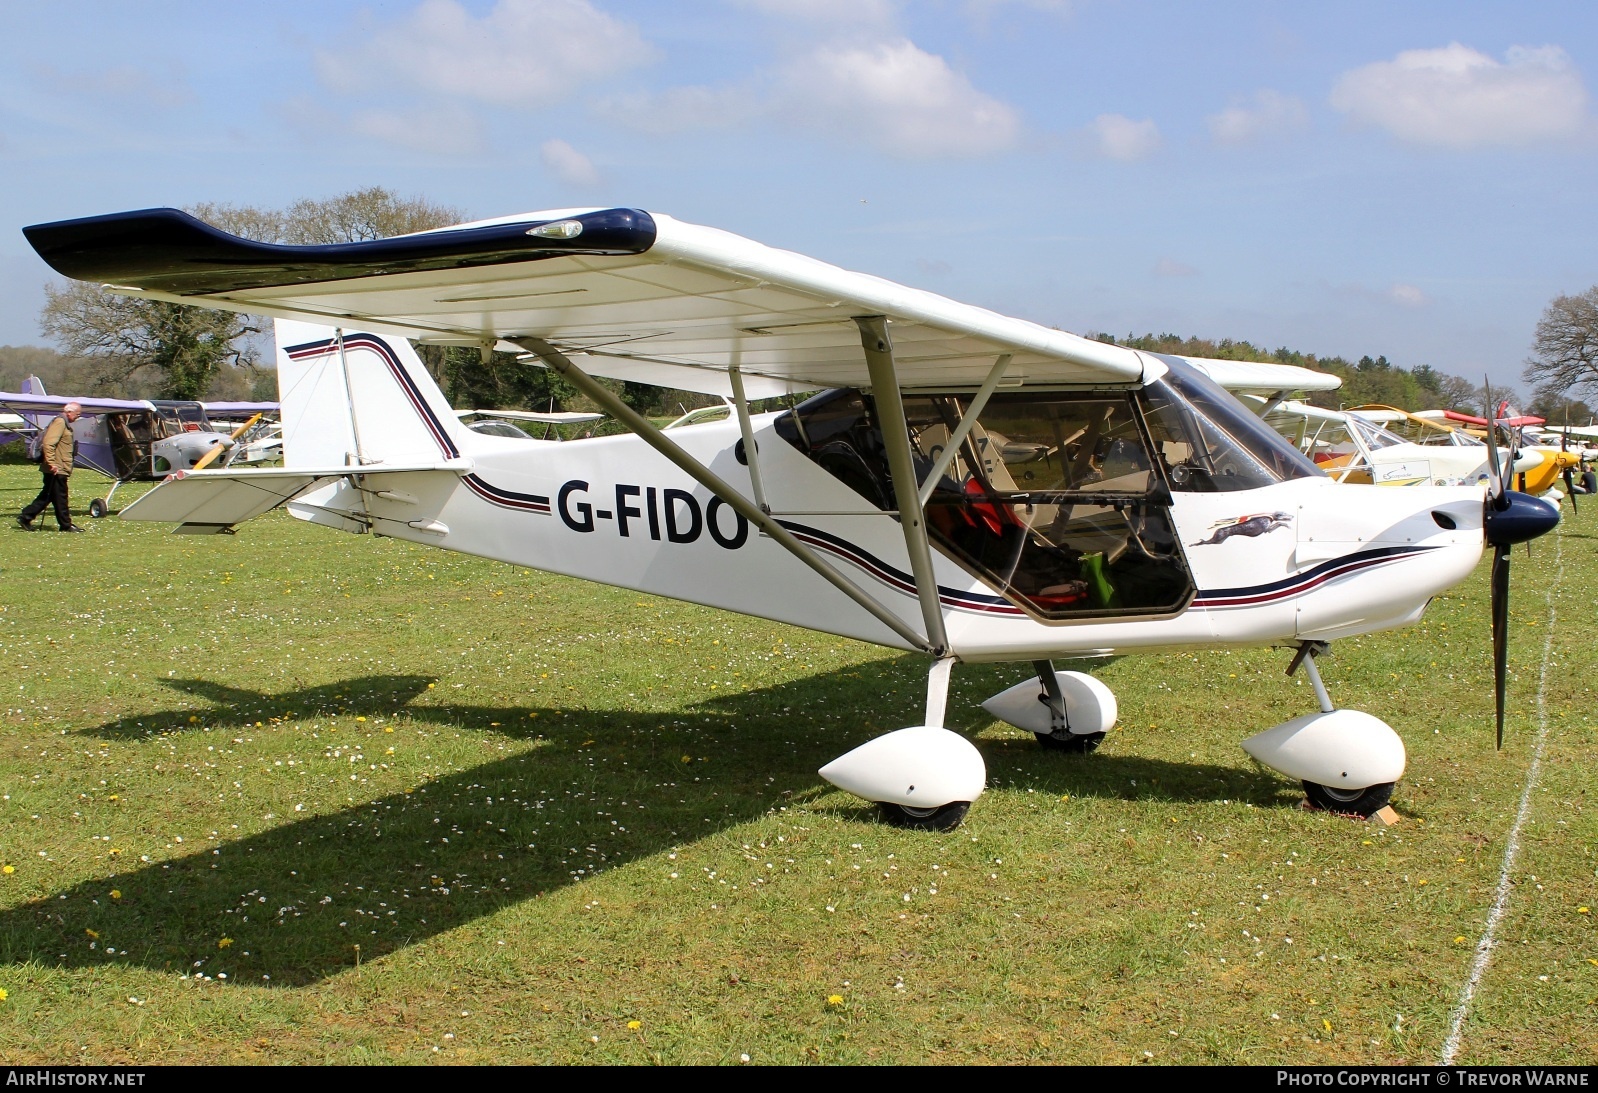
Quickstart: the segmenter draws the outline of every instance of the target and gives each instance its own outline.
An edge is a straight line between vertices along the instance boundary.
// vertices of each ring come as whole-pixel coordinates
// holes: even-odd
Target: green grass
[[[1028,674],[1024,665],[957,668],[950,719],[983,749],[992,782],[963,827],[942,836],[899,831],[815,777],[816,767],[874,734],[920,720],[924,662],[853,642],[378,539],[339,536],[275,514],[214,540],[109,519],[74,537],[0,530],[0,643],[9,669],[0,688],[0,902],[0,1057],[11,1063],[752,1062],[1426,1063],[1436,1061],[1489,910],[1532,754],[1550,592],[1557,617],[1545,694],[1547,749],[1495,954],[1468,1020],[1458,1062],[1590,1062],[1598,1053],[1598,936],[1593,785],[1595,515],[1568,513],[1560,533],[1515,556],[1510,730],[1504,752],[1493,751],[1485,567],[1409,630],[1338,643],[1322,670],[1337,702],[1383,715],[1403,733],[1412,755],[1392,829],[1298,809],[1299,787],[1249,763],[1237,741],[1314,705],[1283,650],[1202,651],[1120,659],[1099,671],[1121,700],[1122,723],[1093,757],[1060,756],[984,716],[976,703]],[[0,464],[0,513],[15,513],[38,488],[32,467]],[[98,485],[74,476],[78,509]]]

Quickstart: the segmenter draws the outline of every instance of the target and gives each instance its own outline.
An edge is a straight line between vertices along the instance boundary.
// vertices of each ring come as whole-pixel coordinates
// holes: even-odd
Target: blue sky
[[[49,274],[18,231],[25,224],[143,207],[214,202],[274,207],[376,184],[484,216],[576,205],[628,205],[667,213],[1071,331],[1173,332],[1353,357],[1384,354],[1396,363],[1515,383],[1547,300],[1598,283],[1598,124],[1588,85],[1598,66],[1598,4],[1206,2],[1088,0],[716,0],[669,4],[603,0],[406,0],[389,3],[9,3],[0,6],[0,344],[42,344],[36,320]]]

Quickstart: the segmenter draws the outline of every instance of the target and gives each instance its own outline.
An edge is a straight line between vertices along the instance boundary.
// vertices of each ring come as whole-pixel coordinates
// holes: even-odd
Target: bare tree
[[[82,357],[94,364],[97,389],[119,389],[133,374],[152,369],[160,376],[160,397],[195,401],[203,397],[225,367],[253,367],[257,359],[256,349],[246,338],[262,329],[247,316],[113,294],[94,284],[74,281],[63,286],[47,285],[40,327],[70,355]]]
[[[1557,297],[1547,306],[1536,328],[1533,356],[1527,360],[1523,377],[1536,385],[1540,394],[1561,395],[1567,392],[1598,393],[1598,285],[1578,295]]]
[[[282,243],[307,245],[365,241],[412,233],[461,223],[468,218],[459,209],[433,204],[422,197],[404,198],[382,187],[371,187],[319,201],[307,199],[296,202],[282,214]]]
[[[462,210],[432,203],[422,197],[405,198],[383,187],[369,187],[325,199],[301,199],[282,211],[215,203],[203,203],[186,210],[199,219],[235,235],[257,241],[298,245],[323,245],[374,240],[458,224],[468,219]]]
[[[230,368],[254,369],[260,358],[259,336],[269,325],[256,317],[116,295],[90,283],[46,286],[47,301],[41,316],[41,328],[67,353],[93,362],[97,390],[124,391],[135,377],[157,376],[160,397],[199,400],[212,390],[260,387],[228,372]],[[295,244],[329,244],[370,240],[450,225],[467,219],[461,211],[416,198],[403,198],[383,187],[372,187],[324,200],[304,199],[281,211],[211,203],[192,207],[190,214],[239,237],[265,242]],[[442,360],[428,360],[436,375]]]

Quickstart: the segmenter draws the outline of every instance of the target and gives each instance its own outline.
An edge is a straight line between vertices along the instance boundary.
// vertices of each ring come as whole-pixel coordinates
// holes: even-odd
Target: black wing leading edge
[[[631,209],[595,210],[556,220],[534,220],[484,225],[346,244],[295,246],[261,243],[233,236],[178,210],[164,207],[35,225],[22,229],[30,244],[51,267],[66,277],[180,295],[196,295],[411,272],[517,263],[570,255],[633,255],[648,251],[656,239],[656,224],[646,211]]]

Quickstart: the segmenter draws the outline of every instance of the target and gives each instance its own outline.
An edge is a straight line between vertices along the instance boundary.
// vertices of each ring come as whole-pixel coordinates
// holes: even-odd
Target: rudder
[[[285,467],[299,468],[398,463],[421,463],[459,456],[460,423],[408,340],[282,319],[274,322]]]

